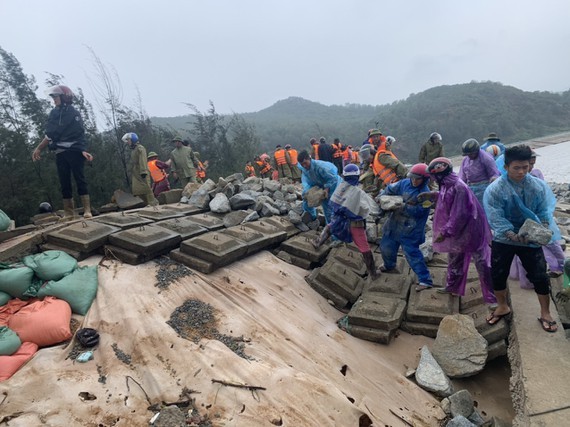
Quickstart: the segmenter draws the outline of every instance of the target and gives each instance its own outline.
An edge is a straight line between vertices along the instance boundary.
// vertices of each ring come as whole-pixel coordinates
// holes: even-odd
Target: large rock
[[[223,188],[222,193],[225,194],[228,199],[232,197],[237,193],[235,184],[229,183]]]
[[[183,412],[176,406],[172,405],[173,406],[168,406],[162,409],[153,424],[156,427],[175,427],[182,426],[186,425],[186,418]]]
[[[274,215],[280,215],[280,210],[275,208],[275,207],[268,203],[263,203],[261,208],[259,212],[262,217],[270,217]]]
[[[186,196],[184,197],[190,198],[194,192],[201,188],[201,184],[197,183],[188,183],[184,188],[182,192],[182,197]]]
[[[447,423],[445,427],[478,427],[466,418],[460,415],[455,417]]]
[[[474,410],[474,405],[473,398],[467,390],[461,390],[448,397],[450,404],[450,412],[452,417],[455,417],[459,415],[469,418]]]
[[[288,219],[289,219],[291,223],[296,225],[302,223],[302,220],[300,215],[296,212],[292,210],[291,209],[288,213]]]
[[[256,199],[252,196],[246,193],[242,192],[232,196],[229,200],[232,210],[237,210],[251,207],[256,204]]]
[[[316,207],[320,206],[323,200],[325,200],[325,190],[319,187],[311,187],[305,194],[304,199],[306,200],[308,207]]]
[[[551,230],[534,221],[530,219],[526,219],[522,226],[519,230],[518,235],[527,238],[531,242],[536,243],[540,245],[547,245],[550,241],[552,237],[553,233]]]
[[[206,209],[209,207],[210,197],[208,193],[205,189],[199,189],[193,193],[188,202],[188,204],[190,204],[197,207],[202,209]]]
[[[267,179],[263,179],[263,186],[264,190],[266,190],[272,193],[281,189],[281,184],[277,181]]]
[[[207,179],[199,188],[201,190],[205,190],[203,191],[209,192],[213,190],[217,187],[216,183],[211,179]]]
[[[257,211],[253,211],[247,215],[242,222],[243,223],[252,222],[256,221],[261,218],[260,217]]]
[[[239,173],[235,173],[225,178],[226,182],[231,183],[238,183],[244,181],[244,177],[242,173],[238,172]]]
[[[421,357],[415,374],[417,383],[423,388],[441,397],[449,397],[453,392],[453,387],[450,380],[441,368],[426,346],[423,346],[421,350]]]
[[[403,198],[400,196],[393,196],[383,195],[381,196],[380,197],[380,205],[381,209],[385,211],[389,211],[397,209],[403,206],[404,202],[403,203]]]
[[[239,210],[237,211],[233,211],[224,216],[223,221],[225,227],[227,228],[235,226],[241,224],[248,216],[251,212],[250,212],[243,210]]]
[[[482,371],[485,365],[488,354],[488,347],[487,342],[483,336],[476,330],[473,319],[468,316],[460,314],[455,314],[444,317],[439,326],[436,339],[433,345],[432,350],[433,355],[443,370],[449,377],[456,378],[466,377],[474,375]]]
[[[210,210],[215,213],[227,213],[231,211],[231,208],[229,200],[226,195],[222,193],[218,193],[209,203]]]

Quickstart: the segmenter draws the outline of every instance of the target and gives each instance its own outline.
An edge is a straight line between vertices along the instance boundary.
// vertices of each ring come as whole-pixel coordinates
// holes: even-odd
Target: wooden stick
[[[242,384],[232,383],[221,380],[211,379],[212,383],[217,383],[221,384],[225,386],[229,386],[233,387],[242,388],[250,390],[266,390],[266,388],[261,386],[253,386],[245,384],[246,385]]]

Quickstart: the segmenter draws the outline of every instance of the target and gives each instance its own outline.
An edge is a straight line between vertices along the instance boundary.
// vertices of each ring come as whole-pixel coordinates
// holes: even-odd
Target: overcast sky
[[[137,88],[145,109],[150,116],[176,116],[190,113],[184,103],[191,103],[204,111],[211,99],[220,113],[257,111],[290,96],[298,96],[327,105],[353,103],[378,105],[392,102],[435,86],[476,81],[497,81],[528,91],[542,90],[559,92],[570,89],[570,0],[471,0],[390,0],[164,0],[160,1],[140,0],[60,0],[56,2],[41,0],[0,0],[0,46],[18,59],[25,73],[35,77],[43,95],[47,72],[64,75],[66,83],[73,89],[81,87],[93,103],[90,81],[97,78],[89,46],[104,64],[117,72],[122,86],[124,104],[135,107]]]

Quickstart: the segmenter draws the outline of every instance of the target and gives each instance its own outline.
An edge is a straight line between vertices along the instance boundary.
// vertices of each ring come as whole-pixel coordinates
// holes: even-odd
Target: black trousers
[[[72,192],[72,186],[71,175],[73,174],[77,187],[78,193],[80,196],[89,194],[88,193],[87,185],[84,174],[84,169],[85,159],[81,151],[66,150],[56,155],[56,163],[63,199],[70,199],[73,197]]]
[[[543,251],[541,247],[537,248],[513,245],[492,241],[491,266],[491,272],[494,291],[501,291],[506,289],[511,264],[515,255],[519,257],[523,266],[527,273],[527,277],[534,286],[535,292],[539,295],[548,295],[550,291],[550,280],[547,274],[547,270],[546,263]]]

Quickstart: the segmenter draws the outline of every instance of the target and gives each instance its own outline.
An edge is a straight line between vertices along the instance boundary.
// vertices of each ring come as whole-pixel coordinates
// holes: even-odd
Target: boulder
[[[277,201],[281,201],[285,200],[285,196],[283,192],[279,190],[278,190],[273,193],[273,199]]]
[[[188,204],[195,206],[201,209],[206,209],[209,207],[210,197],[207,191],[203,189],[199,189],[193,193],[189,199]]]
[[[459,314],[445,316],[439,326],[436,339],[432,347],[433,356],[447,375],[452,378],[460,378],[474,375],[482,371],[485,365],[488,354],[488,347],[487,342],[483,336],[476,330],[473,319],[468,316]]]
[[[455,417],[448,422],[445,427],[478,427],[466,418],[460,415],[456,417]]]
[[[474,405],[473,398],[467,390],[461,390],[448,397],[450,404],[450,412],[452,417],[455,417],[459,415],[469,418],[474,410]]]
[[[304,197],[309,207],[316,207],[320,206],[323,200],[325,200],[325,190],[319,187],[312,187],[305,193]]]
[[[263,203],[259,212],[262,217],[270,217],[274,215],[280,215],[280,211],[268,203]]]
[[[209,192],[215,189],[216,187],[216,183],[211,179],[207,179],[204,183],[200,185],[199,189],[204,191]]]
[[[518,235],[522,237],[526,237],[530,242],[533,242],[543,246],[548,244],[552,237],[553,233],[550,229],[545,227],[537,222],[530,219],[526,219],[522,226],[519,230]]]
[[[380,208],[385,211],[389,211],[397,209],[403,206],[404,204],[403,198],[400,196],[393,196],[383,195],[381,196],[380,197]]]
[[[237,193],[235,184],[229,183],[223,188],[222,192],[228,199],[232,197]]]
[[[229,200],[224,193],[218,193],[209,203],[209,207],[212,212],[217,213],[227,213],[231,211],[231,208]]]
[[[298,224],[302,223],[302,220],[300,215],[296,212],[292,210],[291,209],[288,213],[288,218],[291,223],[295,225]]]
[[[248,216],[252,212],[250,212],[243,210],[236,210],[238,211],[233,211],[224,216],[223,221],[225,227],[227,228],[241,224]]]
[[[421,357],[416,372],[416,380],[418,384],[421,387],[441,397],[449,397],[453,392],[453,387],[450,380],[441,368],[426,346],[423,346],[421,350]]]
[[[253,211],[247,215],[242,222],[243,223],[252,222],[257,220],[261,218],[260,217],[257,211]]]
[[[281,189],[281,184],[277,181],[267,179],[263,179],[263,186],[264,190],[266,190],[272,193]]]
[[[237,210],[251,207],[256,204],[256,199],[250,195],[244,192],[236,194],[229,199],[230,205],[233,210]]]

